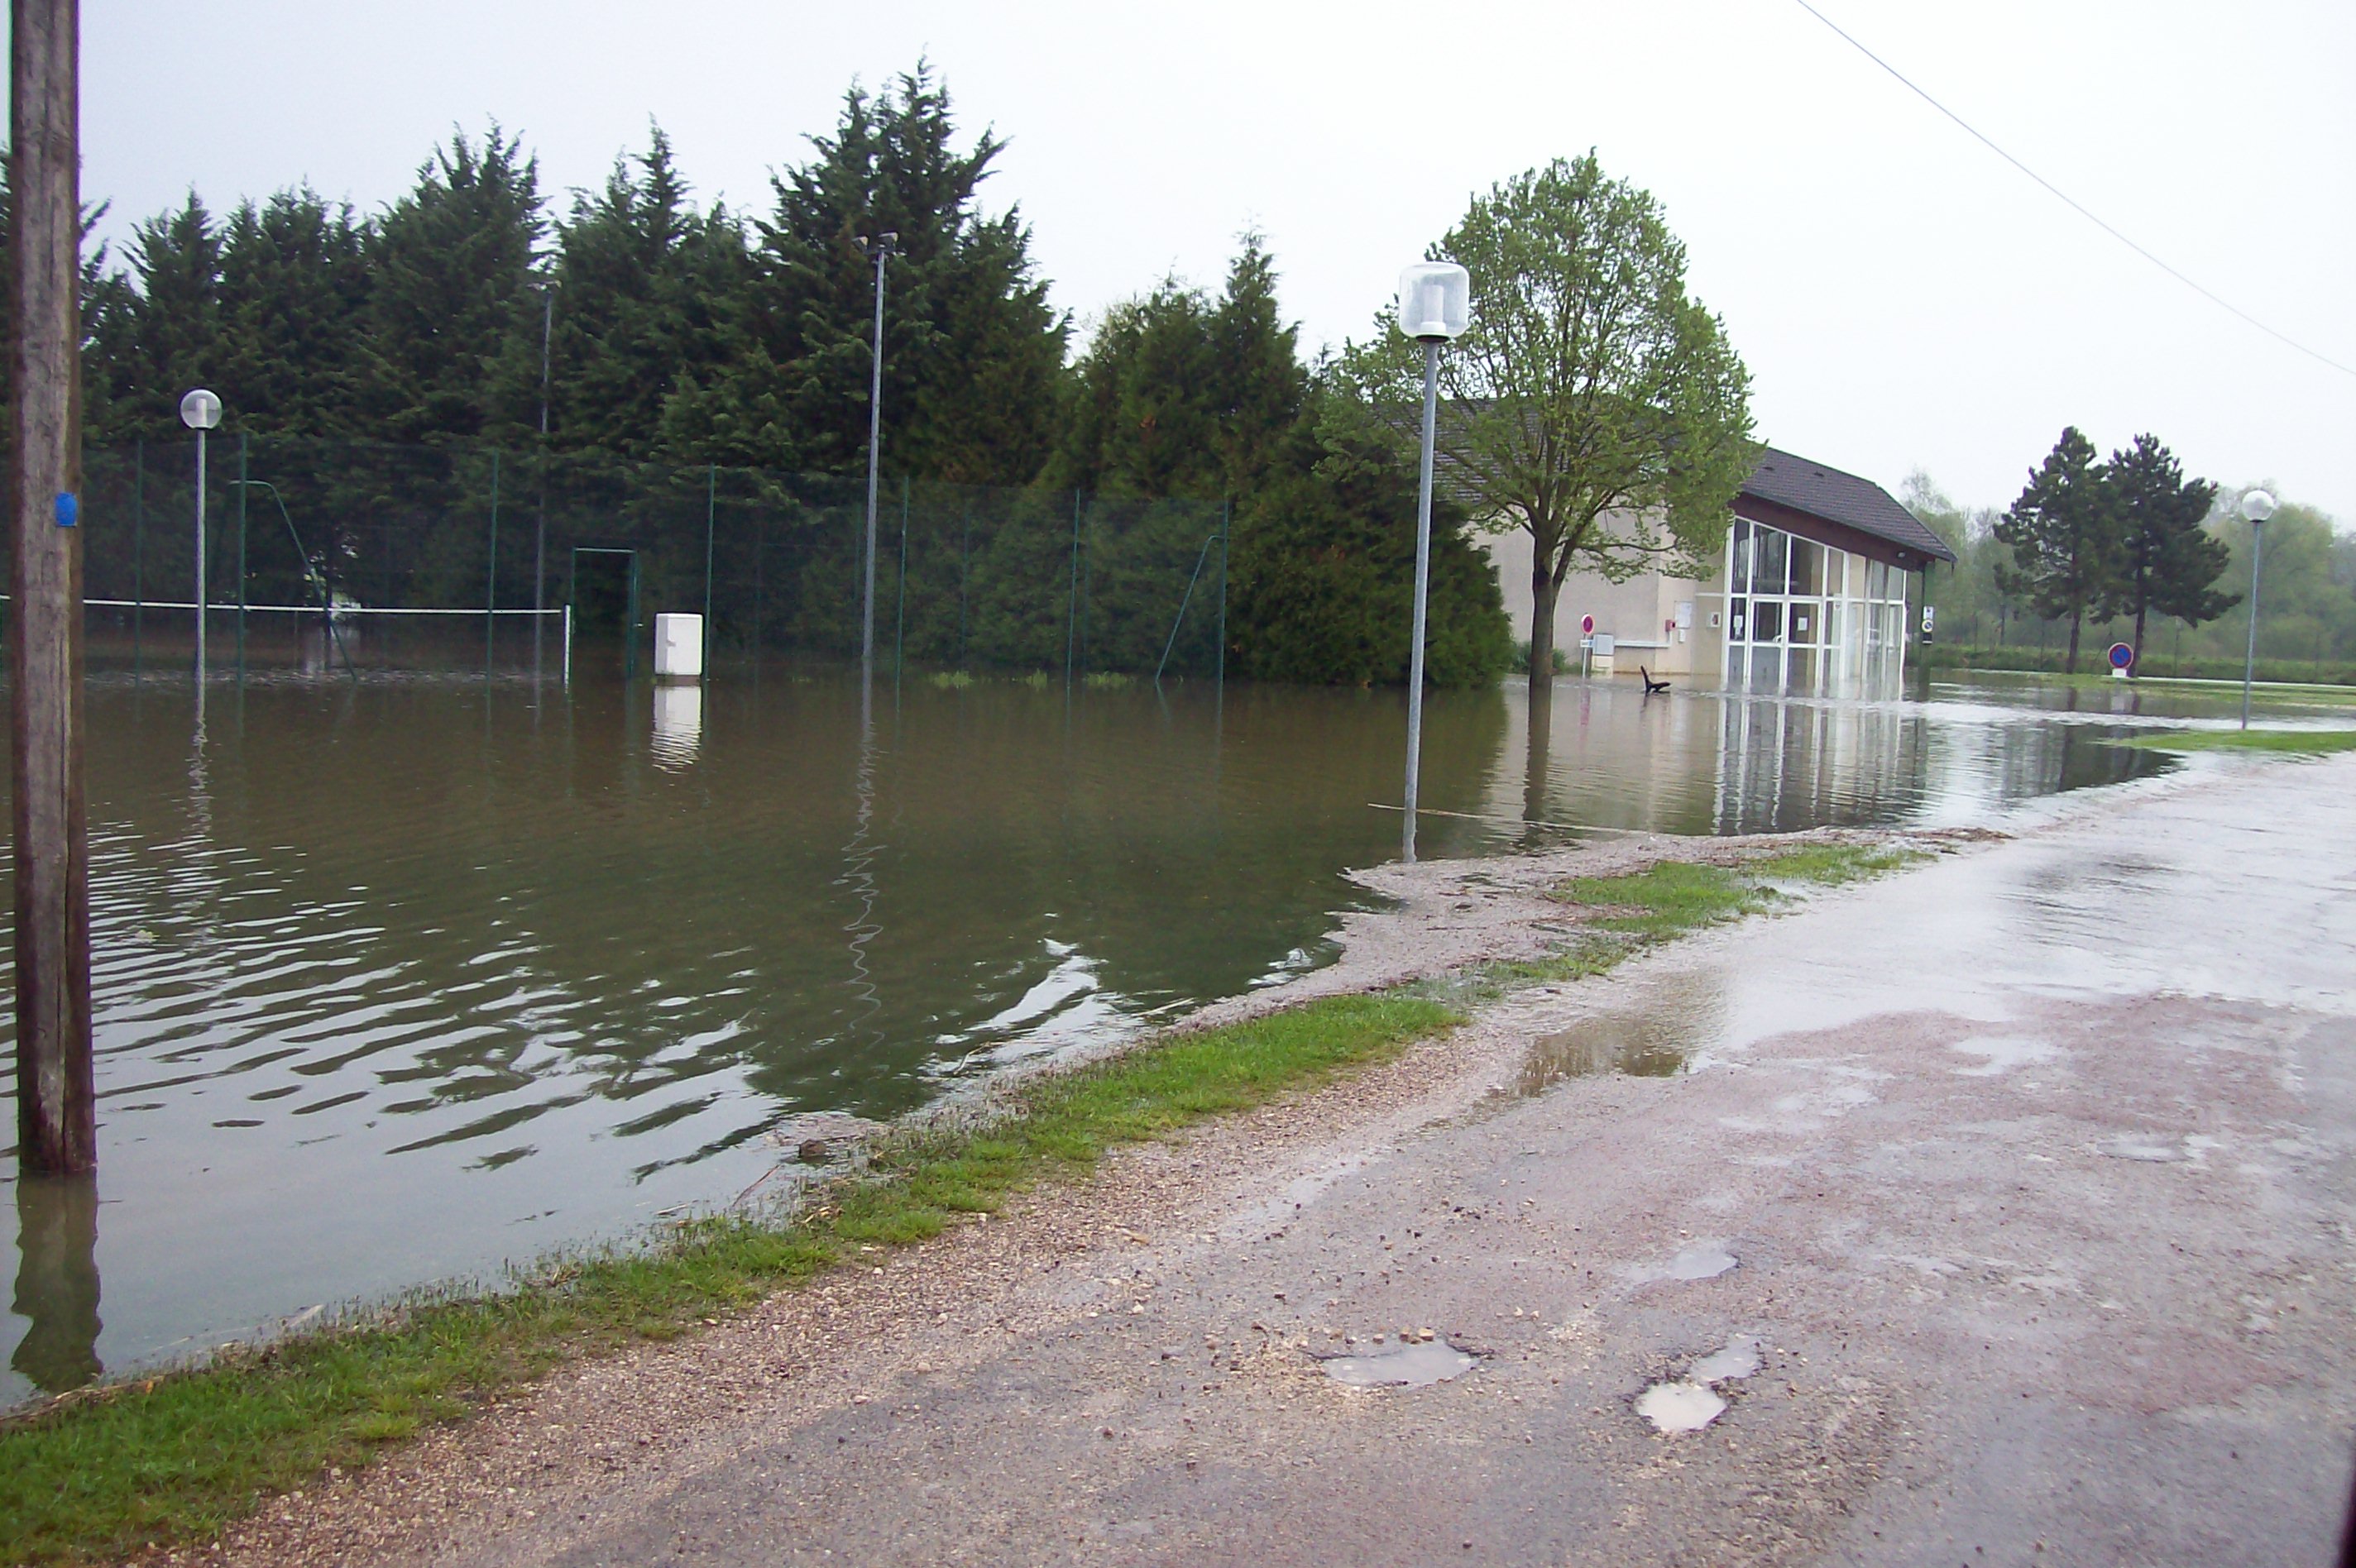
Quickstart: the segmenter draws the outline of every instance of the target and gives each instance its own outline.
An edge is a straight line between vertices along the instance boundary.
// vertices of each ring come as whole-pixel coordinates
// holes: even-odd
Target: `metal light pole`
[[[195,676],[199,685],[204,680],[207,667],[206,645],[207,593],[206,571],[207,433],[220,423],[222,404],[217,394],[200,387],[186,393],[178,405],[182,423],[196,432],[195,533],[195,592],[196,618]]]
[[[2249,726],[2258,615],[2263,524],[2274,514],[2277,505],[2270,493],[2260,488],[2245,492],[2239,507],[2252,528],[2252,586],[2249,603],[2249,622],[2241,721],[2241,728],[2245,731]]]
[[[1417,542],[1408,687],[1408,726],[1404,790],[1403,860],[1414,862],[1419,767],[1430,528],[1434,476],[1438,373],[1441,346],[1462,333],[1469,324],[1469,273],[1455,264],[1426,262],[1408,267],[1400,276],[1398,294],[1399,325],[1424,347],[1424,376]]]
[[[884,355],[883,350],[886,262],[897,242],[896,231],[886,231],[872,240],[861,240],[874,266],[874,306],[871,390],[871,422],[866,503],[862,657],[862,682],[873,677],[878,496]]]

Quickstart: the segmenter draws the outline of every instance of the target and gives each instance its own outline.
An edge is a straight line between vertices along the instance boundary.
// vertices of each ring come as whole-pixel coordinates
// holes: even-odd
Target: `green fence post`
[[[1231,499],[1223,498],[1220,536],[1220,599],[1218,614],[1216,681],[1218,690],[1223,696],[1226,632],[1227,602],[1228,554],[1228,538],[1231,528]]]
[[[239,439],[238,573],[238,609],[236,651],[238,677],[241,683],[244,675],[247,603],[247,559],[248,434],[241,431]]]
[[[910,492],[910,478],[904,475],[900,539],[894,655],[895,696],[903,669],[904,655]]]
[[[500,489],[500,469],[499,453],[495,449],[491,453],[490,496],[487,585],[486,637],[486,679],[491,673],[495,644],[498,517]]]
[[[1083,501],[1081,492],[1076,488],[1074,495],[1074,517],[1070,572],[1070,597],[1067,613],[1067,636],[1066,686],[1068,696],[1072,682],[1077,628],[1079,558]]]
[[[144,438],[134,443],[134,682],[142,677],[142,640],[144,629],[144,591],[143,570],[144,529]]]
[[[705,677],[709,676],[712,638],[712,619],[716,502],[716,463],[707,466],[706,567],[703,602],[701,661]]]

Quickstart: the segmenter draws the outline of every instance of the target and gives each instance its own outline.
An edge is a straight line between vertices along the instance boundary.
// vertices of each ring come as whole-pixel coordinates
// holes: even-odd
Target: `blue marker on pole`
[[[78,524],[78,496],[71,492],[60,492],[55,497],[55,517],[58,527],[71,528]]]

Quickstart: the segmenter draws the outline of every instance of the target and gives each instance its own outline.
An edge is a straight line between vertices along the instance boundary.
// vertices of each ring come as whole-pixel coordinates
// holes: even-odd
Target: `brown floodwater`
[[[1404,703],[1399,693],[1234,687],[884,680],[862,729],[858,685],[839,673],[724,666],[704,690],[663,688],[606,670],[410,673],[273,666],[193,689],[144,648],[140,671],[95,663],[88,715],[101,1168],[95,1184],[17,1180],[13,1149],[0,1157],[17,1223],[0,1222],[12,1312],[0,1317],[0,1404],[420,1285],[494,1277],[503,1264],[628,1234],[665,1215],[724,1204],[841,1114],[884,1118],[949,1094],[1008,1063],[1102,1044],[1194,1006],[1324,962],[1335,913],[1365,900],[1343,873],[1397,855]],[[1518,690],[1435,694],[1428,705],[1420,852],[1500,854],[1591,827],[1714,834],[1817,824],[1989,821],[2023,799],[2148,771],[2150,757],[2095,743],[2112,727],[1985,691],[1875,704],[1786,703],[1568,683],[1534,736]]]

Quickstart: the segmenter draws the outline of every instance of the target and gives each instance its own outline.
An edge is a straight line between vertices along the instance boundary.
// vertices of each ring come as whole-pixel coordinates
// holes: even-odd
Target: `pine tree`
[[[220,374],[220,238],[217,224],[193,191],[180,208],[138,225],[129,251],[137,299],[128,305],[123,355],[112,365],[108,390],[123,433],[164,437],[179,434],[178,402],[187,389],[213,382]]]
[[[1049,453],[1066,331],[1029,261],[1029,231],[1013,209],[993,219],[980,213],[977,190],[1003,144],[985,131],[969,154],[956,153],[949,97],[923,64],[881,95],[851,91],[835,135],[813,139],[815,157],[776,181],[773,214],[759,221],[749,286],[728,313],[729,362],[673,402],[668,421],[671,444],[723,461],[850,474],[866,463],[874,271],[860,241],[890,231],[899,236],[888,272],[884,420],[885,464],[892,471],[967,483],[1015,484],[1032,480]]]
[[[2118,574],[2120,523],[2092,443],[2074,427],[2068,427],[1994,531],[1998,541],[2012,549],[2013,564],[1998,571],[1999,586],[2006,594],[2026,598],[2038,614],[2050,620],[2067,618],[2071,625],[2066,669],[2075,673],[2083,618],[2110,601]]]
[[[364,331],[370,281],[367,257],[368,230],[347,205],[332,208],[315,192],[304,187],[278,193],[260,207],[247,201],[232,215],[226,229],[220,261],[221,336],[215,382],[234,428],[257,432],[316,435],[353,433],[375,368]]]
[[[594,449],[648,458],[664,443],[666,409],[674,397],[711,375],[723,349],[719,315],[744,285],[747,256],[741,229],[723,208],[698,215],[663,131],[656,125],[636,166],[619,158],[602,192],[577,195],[571,216],[556,224],[556,298],[552,332],[552,441],[562,449]]]
[[[389,440],[415,442],[442,436],[469,442],[513,438],[535,427],[541,315],[537,263],[544,226],[536,161],[494,124],[478,146],[460,133],[420,168],[416,188],[392,206],[374,229],[368,316],[374,353],[381,369],[373,390],[370,428]]]
[[[2133,645],[2139,659],[2144,648],[2148,612],[2179,617],[2190,626],[2214,619],[2239,602],[2241,596],[2220,592],[2215,586],[2230,558],[2226,546],[2202,529],[2218,489],[2212,482],[2185,479],[2180,463],[2154,435],[2143,434],[2126,450],[2114,453],[2105,471],[2105,485],[2119,532],[2119,569],[2101,613],[2134,616]]]

